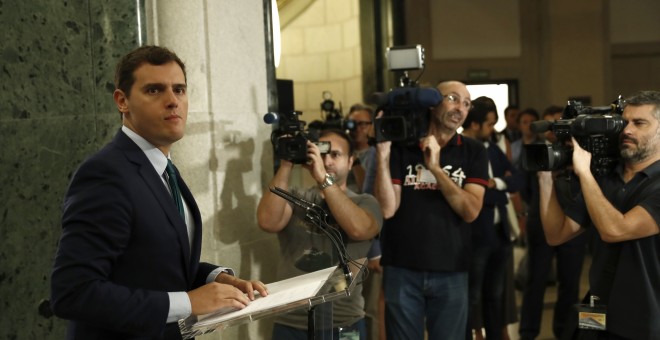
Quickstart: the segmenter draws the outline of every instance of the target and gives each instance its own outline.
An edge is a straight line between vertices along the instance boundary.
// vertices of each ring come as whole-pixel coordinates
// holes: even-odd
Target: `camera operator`
[[[466,331],[468,303],[468,280],[470,237],[470,223],[477,218],[482,206],[485,189],[488,183],[487,153],[482,143],[455,133],[466,118],[471,107],[470,94],[465,84],[455,81],[447,81],[439,84],[437,88],[443,97],[442,101],[429,111],[430,121],[427,136],[413,146],[398,145],[383,141],[377,145],[377,170],[375,192],[387,221],[381,235],[384,271],[383,284],[385,294],[387,339],[424,339],[424,329],[426,324],[429,339],[464,339]]]
[[[365,257],[371,245],[371,241],[380,230],[382,223],[382,215],[377,201],[373,196],[366,194],[357,194],[346,188],[346,179],[354,159],[352,141],[344,131],[335,129],[327,129],[320,132],[319,142],[330,142],[330,152],[322,156],[314,142],[306,141],[308,162],[302,165],[319,185],[306,190],[292,189],[293,194],[328,210],[347,244],[346,248],[350,257],[356,259]],[[284,199],[266,189],[257,207],[257,217],[259,225],[264,231],[277,233],[280,244],[281,256],[278,267],[278,279],[284,279],[327,268],[338,263],[332,241],[323,233],[305,222],[305,210],[291,205]],[[357,336],[361,339],[366,339],[366,328],[364,318],[364,301],[361,294],[362,285],[357,285],[350,296],[333,302],[333,338]],[[272,339],[307,339],[307,310],[298,310],[280,316],[276,319]],[[280,166],[268,187],[278,187],[288,191],[290,177],[294,164],[286,160],[281,160]]]
[[[573,170],[579,179],[581,192],[569,203],[565,202],[560,179],[553,179],[552,173],[545,171],[539,172],[540,208],[544,231],[549,244],[554,245],[562,244],[583,232],[588,225],[595,227],[599,237],[595,240],[593,259],[589,275],[590,291],[588,295],[597,297],[598,311],[606,314],[606,330],[596,333],[597,339],[660,339],[660,263],[660,238],[659,234],[660,210],[660,126],[660,91],[642,91],[627,99],[624,107],[623,118],[627,123],[619,138],[621,161],[614,171],[597,179],[591,174],[590,166],[592,155],[586,151],[573,139]],[[587,332],[596,332],[579,329],[577,334],[582,335]]]

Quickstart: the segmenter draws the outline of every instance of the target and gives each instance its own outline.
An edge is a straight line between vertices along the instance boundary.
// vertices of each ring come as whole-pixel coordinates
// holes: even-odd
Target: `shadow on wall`
[[[230,136],[234,138],[223,138],[223,155],[232,155],[224,160],[224,181],[219,187],[222,191],[213,193],[219,196],[219,201],[214,205],[220,207],[213,219],[213,238],[225,244],[239,244],[241,258],[239,272],[241,278],[254,278],[258,277],[264,282],[274,282],[276,277],[277,259],[270,254],[279,254],[276,237],[269,238],[273,241],[268,241],[268,234],[259,229],[256,217],[256,208],[262,193],[249,195],[246,191],[245,175],[254,170],[253,162],[255,150],[255,141],[251,138],[241,141],[239,131],[224,131],[223,136]],[[269,140],[264,146],[261,162],[262,169],[260,173],[261,184],[265,187],[272,176],[272,162],[267,160],[272,154]],[[272,332],[272,321],[267,319],[259,323],[259,337],[265,337]],[[239,339],[250,339],[249,324],[238,326],[237,333]],[[210,164],[213,172],[218,172],[218,165]],[[216,162],[215,157],[211,157],[211,162]],[[255,272],[254,264],[260,272]],[[247,182],[247,187],[252,186]]]

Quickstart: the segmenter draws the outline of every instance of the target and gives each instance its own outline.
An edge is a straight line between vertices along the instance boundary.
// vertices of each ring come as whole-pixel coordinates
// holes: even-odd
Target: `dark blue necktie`
[[[180,214],[185,222],[185,215],[183,203],[182,198],[178,184],[175,169],[173,164],[169,158],[168,163],[166,169],[168,179],[168,183],[175,203],[178,209]]]

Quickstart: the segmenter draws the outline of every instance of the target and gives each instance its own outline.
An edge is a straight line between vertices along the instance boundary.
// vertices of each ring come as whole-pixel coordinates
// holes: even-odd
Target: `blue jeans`
[[[341,340],[340,335],[340,330],[343,334],[358,331],[360,340],[367,340],[367,334],[366,323],[365,319],[361,319],[348,327],[336,328],[332,328],[332,333],[328,330],[325,331],[317,330],[315,339],[324,340],[338,339]],[[308,340],[308,334],[307,329],[300,329],[276,323],[274,325],[272,336],[272,340]]]
[[[384,266],[383,285],[385,295],[386,313],[385,320],[387,338],[401,340],[405,339],[418,340],[424,340],[425,321],[429,339],[465,339],[468,305],[468,272],[429,272],[409,270],[402,267]]]

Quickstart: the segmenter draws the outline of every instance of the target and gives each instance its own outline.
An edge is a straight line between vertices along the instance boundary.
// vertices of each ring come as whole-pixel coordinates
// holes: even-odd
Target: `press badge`
[[[338,331],[339,339],[340,340],[359,340],[360,338],[360,334],[358,330],[352,329],[347,329],[339,328],[339,333]]]
[[[606,330],[606,305],[598,305],[594,302],[599,299],[597,296],[591,295],[589,304],[578,304],[578,326],[580,329],[597,330]]]

